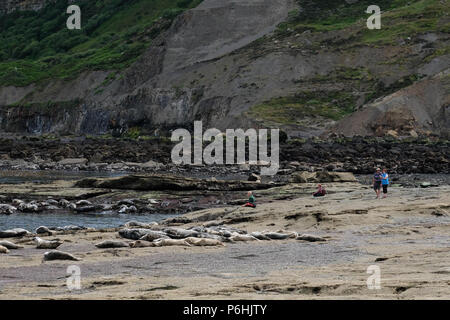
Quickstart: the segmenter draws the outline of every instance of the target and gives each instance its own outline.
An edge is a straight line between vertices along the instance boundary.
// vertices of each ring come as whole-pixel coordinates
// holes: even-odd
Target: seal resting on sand
[[[24,229],[20,228],[16,228],[14,229],[7,230],[3,231],[0,231],[0,238],[21,237],[25,235],[30,234],[30,232]]]
[[[2,246],[8,249],[19,249],[24,247],[19,245],[18,245],[8,241],[4,240],[2,241],[0,241],[0,246]]]
[[[155,243],[150,242],[146,241],[137,240],[135,241],[130,243],[129,246],[132,248],[137,248],[150,247],[154,247],[156,246]]]
[[[33,240],[35,241],[37,250],[38,249],[55,249],[59,247],[63,242],[59,240],[45,240],[38,237],[34,237]]]
[[[187,229],[169,227],[162,230],[171,238],[176,239],[183,239],[189,237],[197,237],[199,233],[200,232],[198,232],[194,230],[185,230]]]
[[[296,240],[301,240],[313,242],[321,242],[326,241],[326,239],[321,237],[308,234],[301,234],[296,237]]]
[[[142,228],[151,228],[157,226],[158,226],[158,224],[157,222],[143,223],[136,221],[133,220],[128,222],[124,225],[127,228],[135,227]]]
[[[5,247],[1,245],[0,246],[0,252],[1,254],[5,254],[9,253],[9,250]]]
[[[107,240],[96,244],[94,245],[98,248],[116,248],[129,247],[128,243],[124,242],[125,241],[111,240]]]
[[[79,261],[82,259],[78,258],[77,258],[72,255],[68,253],[56,250],[54,250],[52,251],[46,252],[45,251],[43,260],[45,261],[60,260],[66,260]]]
[[[293,232],[291,233],[270,232],[269,232],[263,232],[263,235],[273,240],[282,240],[290,238],[296,238],[297,236],[297,234]]]
[[[245,235],[238,234],[234,235],[229,238],[227,238],[231,241],[257,241],[259,240],[255,237],[250,235]]]
[[[138,240],[144,236],[148,233],[152,231],[148,229],[137,228],[139,229],[130,229],[126,228],[124,229],[119,230],[119,235],[123,238],[134,240]]]
[[[201,238],[190,237],[183,239],[190,244],[196,246],[226,246],[220,240],[208,238]]]
[[[149,231],[149,232],[139,239],[140,240],[148,241],[151,242],[158,239],[170,239],[170,237],[163,232],[159,231]]]
[[[184,239],[160,239],[152,243],[156,244],[154,245],[158,247],[167,246],[192,246]]]
[[[258,239],[259,240],[270,240],[272,239],[260,232],[253,232],[251,233],[250,234],[250,235]]]
[[[42,226],[38,227],[35,231],[36,234],[50,234],[51,236],[52,232],[49,228],[48,228],[44,226]]]

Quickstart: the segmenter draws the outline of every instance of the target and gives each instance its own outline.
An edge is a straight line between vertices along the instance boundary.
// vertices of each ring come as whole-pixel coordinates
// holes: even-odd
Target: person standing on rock
[[[374,190],[377,196],[376,198],[378,199],[380,198],[382,181],[382,176],[381,169],[377,167],[376,172],[373,177],[373,184]]]
[[[250,207],[255,208],[256,206],[255,201],[255,197],[253,195],[252,191],[249,191],[248,194],[249,199],[247,203],[242,206],[245,207]]]
[[[387,197],[389,182],[389,176],[386,168],[384,168],[382,174],[382,182],[383,194],[383,198],[385,198]]]

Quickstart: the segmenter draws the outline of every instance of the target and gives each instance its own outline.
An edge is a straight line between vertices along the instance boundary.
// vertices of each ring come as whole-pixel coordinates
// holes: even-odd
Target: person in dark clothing
[[[376,172],[373,177],[373,187],[375,192],[377,196],[376,199],[380,199],[382,181],[383,177],[380,168],[378,168],[377,167]]]
[[[255,198],[253,195],[252,191],[249,191],[248,194],[249,199],[247,203],[242,206],[245,207],[250,207],[254,208],[256,207]]]
[[[312,195],[315,197],[319,197],[324,196],[326,195],[326,191],[324,187],[320,184],[318,184],[318,188],[317,192],[316,192]]]

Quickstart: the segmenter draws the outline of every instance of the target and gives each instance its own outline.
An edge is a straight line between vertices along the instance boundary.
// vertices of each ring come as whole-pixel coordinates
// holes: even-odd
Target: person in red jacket
[[[253,195],[252,191],[249,191],[248,194],[249,199],[247,203],[242,206],[245,207],[250,207],[255,208],[256,206],[255,201],[255,197]]]
[[[325,196],[326,192],[325,188],[320,184],[318,184],[318,188],[317,193],[316,191],[313,195],[314,197],[318,197]]]

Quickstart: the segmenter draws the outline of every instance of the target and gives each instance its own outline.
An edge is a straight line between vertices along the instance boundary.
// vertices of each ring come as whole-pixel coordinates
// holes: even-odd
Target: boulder
[[[84,188],[104,188],[111,189],[134,190],[146,191],[169,190],[185,191],[190,190],[230,191],[243,191],[261,189],[266,189],[282,185],[284,183],[262,183],[249,181],[227,180],[200,179],[169,175],[155,174],[153,175],[129,175],[116,178],[86,178],[75,183],[75,187]]]

